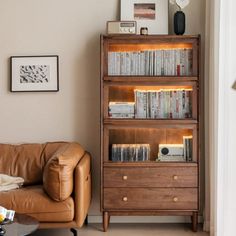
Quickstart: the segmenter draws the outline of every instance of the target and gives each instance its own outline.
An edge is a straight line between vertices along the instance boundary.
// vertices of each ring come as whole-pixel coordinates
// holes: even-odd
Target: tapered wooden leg
[[[198,213],[197,212],[193,212],[193,214],[191,218],[192,220],[192,228],[193,232],[197,232],[198,220]]]
[[[109,222],[109,213],[107,212],[103,212],[103,228],[104,232],[106,232],[108,228]]]
[[[88,214],[85,219],[84,223],[87,227],[88,223]]]
[[[77,236],[77,230],[73,228],[70,229],[70,230],[73,234],[73,236]]]

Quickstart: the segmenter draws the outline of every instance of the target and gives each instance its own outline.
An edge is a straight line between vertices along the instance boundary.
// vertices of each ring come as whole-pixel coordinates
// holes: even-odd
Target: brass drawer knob
[[[178,180],[178,176],[176,175],[174,175],[173,178],[174,180]]]
[[[123,197],[123,201],[126,202],[128,201],[128,198],[127,197]]]
[[[177,196],[176,198],[175,196],[173,199],[174,202],[177,202],[178,200]]]
[[[128,176],[123,176],[123,180],[127,180],[128,178]]]

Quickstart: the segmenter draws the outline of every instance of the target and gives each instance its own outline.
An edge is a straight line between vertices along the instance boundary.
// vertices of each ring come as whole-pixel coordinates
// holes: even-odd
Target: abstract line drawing
[[[21,65],[20,68],[20,83],[48,83],[50,80],[50,66],[48,65]]]

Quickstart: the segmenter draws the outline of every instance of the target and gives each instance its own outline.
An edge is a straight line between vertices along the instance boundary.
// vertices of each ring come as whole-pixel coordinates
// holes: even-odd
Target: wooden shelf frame
[[[180,81],[183,82],[198,81],[199,78],[197,76],[193,77],[195,76],[105,76],[104,79],[104,81],[115,82],[148,82],[150,83],[155,82],[164,83],[173,82],[179,83]]]
[[[117,167],[128,168],[133,167],[138,168],[149,167],[147,168],[165,167],[197,167],[199,163],[195,162],[159,162],[155,161],[137,162],[120,162],[104,161],[103,163],[104,167],[110,168]]]
[[[174,125],[172,126],[184,125],[188,126],[189,125],[198,124],[198,120],[192,119],[118,119],[108,118],[103,121],[104,126],[108,125],[113,126],[111,125],[118,126],[129,126],[134,127],[132,126],[143,127],[153,127],[165,125]]]
[[[201,76],[200,65],[200,42],[201,40],[199,35],[186,35],[182,36],[170,35],[150,35],[146,36],[134,35],[121,36],[117,35],[102,35],[101,38],[101,210],[103,213],[103,218],[104,232],[108,228],[110,216],[117,215],[124,215],[128,216],[137,215],[185,215],[191,216],[193,232],[197,230],[197,219],[200,206],[200,158],[201,140],[200,136],[203,119],[203,114],[201,114],[201,102],[203,98],[200,96],[200,92],[203,88],[203,84]],[[104,167],[112,170],[117,167],[125,170],[127,168],[154,168],[169,167],[173,168],[184,167],[182,168],[194,167],[198,169],[198,181],[199,185],[198,190],[198,209],[160,210],[154,208],[146,210],[132,209],[108,209],[104,208],[104,199],[103,172]],[[161,119],[155,120],[147,119],[112,119],[108,117],[109,92],[109,88],[113,86],[171,86],[169,85],[193,86],[194,97],[193,106],[193,119],[176,119],[172,120],[168,119]],[[118,131],[128,129],[156,129],[160,128],[165,129],[169,128],[184,129],[193,129],[194,154],[196,158],[194,162],[158,162],[154,161],[146,162],[113,162],[109,161],[109,131],[112,130]],[[193,50],[193,72],[191,76],[114,76],[108,76],[108,50],[116,44],[126,47],[127,44],[145,44],[152,45],[161,44],[165,45],[182,44],[190,44]]]

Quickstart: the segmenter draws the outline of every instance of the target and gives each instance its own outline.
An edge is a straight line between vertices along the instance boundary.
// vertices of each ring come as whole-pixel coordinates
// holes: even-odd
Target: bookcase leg
[[[193,232],[197,232],[198,220],[198,213],[197,212],[193,212],[193,214],[191,218],[192,220],[192,228]]]
[[[108,212],[103,212],[103,228],[104,232],[106,232],[108,228],[109,224],[110,217]]]

